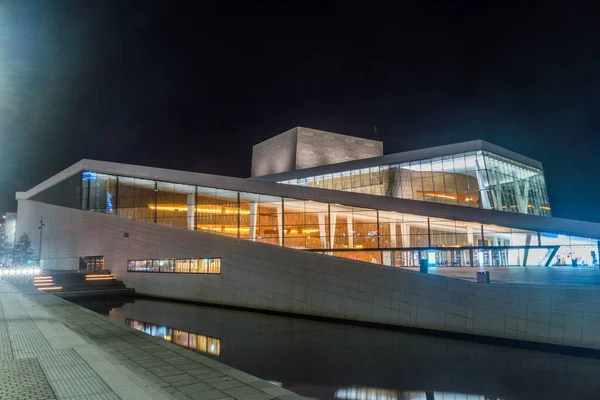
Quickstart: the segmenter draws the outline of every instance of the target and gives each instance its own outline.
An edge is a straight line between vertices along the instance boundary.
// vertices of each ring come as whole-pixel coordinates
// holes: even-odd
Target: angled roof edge
[[[493,144],[482,140],[469,141],[451,144],[391,154],[375,157],[315,167],[269,175],[254,177],[250,179],[269,181],[282,181],[290,179],[315,176],[337,172],[371,167],[381,165],[388,165],[431,158],[472,151],[485,150],[510,159],[520,162],[529,166],[543,170],[542,163],[538,161]]]
[[[84,170],[89,170],[101,173],[185,184],[195,185],[267,195],[277,196],[335,204],[428,216],[434,218],[443,218],[487,224],[492,224],[512,228],[544,232],[548,232],[600,239],[600,223],[538,216],[474,208],[381,196],[280,184],[264,181],[166,169],[83,159],[24,193],[20,192],[17,196],[17,200],[27,200],[44,190]]]

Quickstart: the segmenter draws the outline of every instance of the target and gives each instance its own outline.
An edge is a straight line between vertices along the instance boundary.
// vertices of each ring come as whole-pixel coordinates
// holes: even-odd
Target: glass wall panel
[[[95,173],[87,172],[76,174],[49,188],[39,193],[31,198],[32,200],[54,205],[65,207],[78,209],[82,208],[84,194],[87,196],[87,186],[89,182],[83,179],[85,173],[86,180],[93,176],[95,179]],[[83,190],[84,186],[86,190]]]
[[[284,225],[285,241],[284,246],[301,249],[313,249],[328,248],[327,239],[329,235],[328,204],[310,201],[289,199],[285,199],[284,204]]]
[[[430,265],[443,266],[470,265],[483,266],[530,265],[598,265],[598,240],[520,230],[499,226],[370,209],[234,191],[87,172],[71,180],[75,187],[80,178],[80,204],[91,211],[100,212],[187,229],[195,229],[268,244],[306,250],[347,250],[323,253],[368,262],[375,262],[392,266],[415,266],[415,257],[427,257]],[[401,164],[390,168],[376,167],[316,177],[310,181],[313,186],[324,187],[328,178],[335,187],[337,181],[351,189],[366,190],[370,193],[389,191],[410,198],[417,196],[442,203],[473,204],[494,208],[501,205],[507,209],[536,209],[536,197],[543,202],[545,198],[537,182],[529,183],[536,191],[531,200],[523,198],[531,170],[493,157],[484,158],[482,151],[455,156]],[[127,271],[195,273],[220,273],[221,259],[189,259],[134,260],[128,263]],[[391,182],[385,190],[384,176]],[[543,181],[543,176],[536,175],[534,179]]]
[[[260,195],[257,207],[257,230],[256,241],[281,246],[283,243],[283,217],[282,198],[276,196]]]
[[[118,213],[119,217],[123,218],[139,220],[150,222],[156,222],[156,188],[157,184],[155,181],[133,178],[123,177],[119,177],[118,192]]]
[[[546,216],[550,216],[550,209],[543,172],[544,171],[486,151],[476,151],[414,161],[393,165],[384,165],[356,170],[344,171],[324,176],[323,175],[279,182],[285,184],[293,184],[376,195],[380,195],[448,204]]]
[[[193,229],[194,219],[194,199],[195,187],[190,185],[186,185],[163,182],[157,182],[156,202],[156,215],[157,223],[164,224],[180,228]]]

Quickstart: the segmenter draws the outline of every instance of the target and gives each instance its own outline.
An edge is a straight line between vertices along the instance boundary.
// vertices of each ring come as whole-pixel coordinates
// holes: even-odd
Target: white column
[[[320,237],[320,244],[322,249],[326,249],[327,238],[325,226],[325,216],[323,213],[319,213],[318,216],[319,231]]]
[[[474,245],[474,241],[473,230],[472,225],[467,224],[469,225],[466,226],[467,238],[467,243],[469,246],[473,246]]]
[[[330,248],[333,249],[334,247],[335,241],[336,221],[337,214],[335,212],[331,212],[330,215],[331,220],[330,223]]]
[[[251,202],[250,205],[250,233],[250,240],[252,241],[256,241],[256,233],[257,211],[257,203],[255,202]]]
[[[400,222],[401,232],[401,247],[410,247],[410,226],[408,223],[402,222],[401,224]]]
[[[528,207],[529,185],[529,181],[526,181],[523,193],[519,186],[518,181],[514,178],[513,184],[517,201],[518,209],[519,213],[523,213],[528,214]]]
[[[397,241],[396,222],[390,222],[390,247],[393,248],[397,247]],[[395,254],[395,251],[383,251],[383,264],[389,266],[394,266],[393,258]]]
[[[482,166],[479,159],[475,159],[476,171],[476,175],[478,183],[482,205],[484,209],[492,209],[489,201],[489,197],[487,196],[486,189],[488,189],[489,185],[487,174],[485,170]]]
[[[195,215],[196,201],[196,197],[194,193],[191,193],[187,195],[187,229],[192,230],[196,229],[195,228],[194,223],[195,225]]]
[[[350,215],[350,217],[347,217],[348,240],[348,244],[349,248],[353,248],[354,246],[354,240],[353,233],[354,235],[353,228],[353,219]]]
[[[391,251],[383,251],[383,265],[389,266],[393,266],[391,264]]]

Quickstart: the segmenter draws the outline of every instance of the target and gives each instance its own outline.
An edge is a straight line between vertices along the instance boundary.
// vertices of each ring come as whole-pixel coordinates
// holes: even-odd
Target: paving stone
[[[210,385],[215,388],[219,390],[230,389],[245,386],[243,387],[248,387],[243,383],[234,379],[229,380],[220,382],[212,383]]]
[[[227,394],[217,390],[209,390],[211,391],[206,391],[198,393],[193,394],[189,394],[188,397],[195,400],[214,400],[222,398],[228,397]]]
[[[262,394],[260,393],[262,392],[255,388],[248,386],[241,386],[243,387],[239,387],[227,389],[222,390],[223,392],[232,397],[237,398],[244,396],[258,394]]]
[[[108,321],[105,317],[48,294],[36,292],[31,297],[51,316],[44,324],[60,326],[67,326],[85,342],[94,345],[104,353],[107,360],[129,370],[158,392],[175,399],[232,400],[269,400],[276,396],[290,400],[296,400],[302,398],[282,388],[275,387],[255,377],[227,366],[211,358],[127,327]],[[7,296],[0,296],[0,384],[0,399],[49,399],[114,400],[119,398],[78,353],[74,348],[53,348],[20,302],[26,298],[3,284],[0,278],[0,293],[6,290]],[[21,377],[22,381],[11,379],[14,374]]]
[[[49,399],[57,399],[41,367],[36,359],[21,359],[19,360],[4,360],[0,365],[0,399],[28,399],[32,398]]]
[[[194,384],[177,387],[179,391],[185,394],[196,393],[204,391],[213,390],[213,389],[210,385],[203,383],[194,383]]]

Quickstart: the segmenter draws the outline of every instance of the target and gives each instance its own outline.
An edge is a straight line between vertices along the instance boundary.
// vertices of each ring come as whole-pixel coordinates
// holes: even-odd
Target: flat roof
[[[26,192],[17,192],[16,200],[26,200],[47,189],[82,171],[94,171],[99,173],[170,182],[284,197],[357,207],[414,214],[435,218],[443,218],[478,223],[498,225],[511,228],[553,233],[600,239],[600,223],[538,216],[475,208],[382,196],[281,184],[272,182],[166,169],[84,159],[69,167],[34,187]]]
[[[493,144],[482,140],[471,141],[433,147],[363,159],[291,171],[274,174],[255,177],[250,179],[269,181],[282,181],[299,178],[323,175],[337,172],[353,170],[383,165],[388,165],[450,155],[460,153],[484,150],[499,155],[535,168],[543,170],[542,163],[538,161]]]

